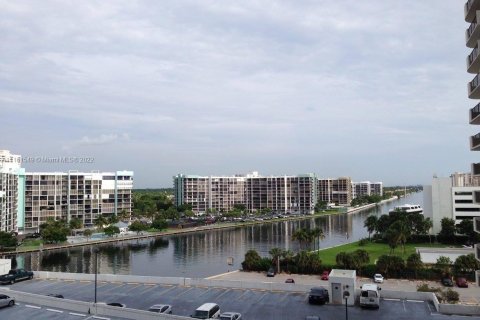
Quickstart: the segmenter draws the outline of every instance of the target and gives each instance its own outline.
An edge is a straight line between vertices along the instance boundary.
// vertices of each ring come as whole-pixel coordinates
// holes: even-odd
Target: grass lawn
[[[359,246],[359,242],[355,242],[331,248],[320,250],[320,257],[323,263],[328,265],[332,265],[336,264],[336,255],[340,252],[352,252],[358,249],[366,250],[369,254],[370,258],[370,263],[374,263],[379,256],[390,253],[390,248],[388,244],[382,243],[369,242],[363,246]],[[417,243],[413,244],[405,244],[405,254],[403,254],[403,250],[400,246],[396,248],[394,254],[399,256],[406,260],[408,256],[415,252],[415,247],[447,247],[447,245],[436,243]]]
[[[31,249],[38,249],[39,247],[43,242],[44,241],[36,239],[28,240],[30,239],[25,239],[22,244],[17,248],[22,249],[28,250]]]

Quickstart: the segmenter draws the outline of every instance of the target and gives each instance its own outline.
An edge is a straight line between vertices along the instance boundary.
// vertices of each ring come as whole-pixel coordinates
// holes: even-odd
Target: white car
[[[375,274],[373,278],[375,283],[383,283],[384,281],[384,277],[380,274]]]
[[[236,312],[224,312],[226,313],[222,313],[219,318],[221,320],[237,320],[241,319],[241,314]]]
[[[172,306],[170,305],[157,304],[152,306],[147,310],[152,312],[161,313],[172,314]]]
[[[13,306],[15,303],[15,299],[12,297],[2,294],[0,294],[0,307],[11,306]]]

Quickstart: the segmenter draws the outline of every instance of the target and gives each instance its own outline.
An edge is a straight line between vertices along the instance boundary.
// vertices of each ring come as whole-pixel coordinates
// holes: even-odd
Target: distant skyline
[[[468,111],[476,102],[467,98],[467,83],[474,77],[465,71],[465,58],[471,50],[465,47],[464,1],[439,0],[389,2],[377,0],[275,1],[169,1],[0,1],[0,148],[25,157],[91,157],[93,162],[61,164],[33,161],[23,165],[28,171],[97,170],[105,171],[130,170],[135,172],[135,188],[172,187],[172,176],[179,173],[205,175],[227,175],[257,171],[263,175],[314,173],[323,178],[349,176],[355,181],[383,181],[385,185],[430,184],[433,175],[447,176],[454,172],[469,172],[469,163],[478,162],[477,154],[469,151],[469,136],[477,133],[478,129],[468,125]]]

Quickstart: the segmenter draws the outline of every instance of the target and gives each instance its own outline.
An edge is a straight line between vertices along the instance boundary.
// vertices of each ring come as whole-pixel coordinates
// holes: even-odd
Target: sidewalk
[[[311,275],[289,274],[284,273],[278,274],[274,277],[266,277],[266,274],[261,272],[244,272],[239,270],[237,271],[210,277],[208,279],[223,280],[234,280],[250,282],[267,282],[284,283],[286,279],[291,278],[298,284],[328,287],[328,281],[321,280],[319,275]],[[386,279],[383,284],[380,284],[380,287],[388,290],[401,291],[409,291],[413,292],[417,291],[417,285],[427,283],[431,287],[438,287],[444,289],[447,287],[442,286],[440,282],[415,280],[395,279]],[[465,304],[476,305],[480,305],[480,288],[474,283],[469,282],[469,288],[464,288],[452,287],[453,290],[457,291],[460,295],[460,303]],[[362,284],[373,283],[372,279],[367,278],[357,277],[357,285],[359,288]]]

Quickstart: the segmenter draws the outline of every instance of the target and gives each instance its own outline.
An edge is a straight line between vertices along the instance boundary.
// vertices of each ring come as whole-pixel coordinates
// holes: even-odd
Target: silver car
[[[0,294],[0,307],[11,306],[13,306],[15,303],[15,299],[12,297],[2,294]]]
[[[148,311],[159,313],[163,313],[172,314],[172,306],[170,305],[157,304],[152,306],[151,306]]]
[[[222,320],[238,320],[242,318],[240,313],[234,312],[225,312],[221,314],[219,319]]]

